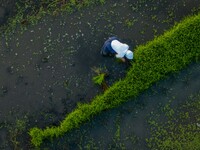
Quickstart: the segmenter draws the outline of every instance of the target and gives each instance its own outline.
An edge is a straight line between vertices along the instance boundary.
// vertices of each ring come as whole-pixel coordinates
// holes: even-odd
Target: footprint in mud
[[[0,90],[0,97],[4,97],[8,92],[8,87],[6,86],[2,86]]]
[[[69,113],[75,108],[77,104],[76,103],[69,99],[64,98],[61,100],[64,107],[63,115],[64,113],[64,115]]]
[[[24,79],[24,76],[20,75],[21,76],[18,76],[16,81],[16,85],[18,85],[22,83],[23,83]]]
[[[14,73],[14,66],[10,66],[6,68],[6,72],[11,75],[15,74]]]
[[[41,61],[43,63],[48,63],[49,59],[49,57],[43,57]]]
[[[77,99],[81,101],[84,101],[86,96],[86,94],[77,94]]]

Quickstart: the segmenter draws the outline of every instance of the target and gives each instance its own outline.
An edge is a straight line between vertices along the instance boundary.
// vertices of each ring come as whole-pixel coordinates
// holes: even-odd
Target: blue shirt
[[[120,40],[116,37],[114,36],[112,37],[111,37],[107,40],[105,42],[102,48],[106,53],[109,53],[116,54],[116,50],[115,52],[111,46],[111,42],[114,40]]]

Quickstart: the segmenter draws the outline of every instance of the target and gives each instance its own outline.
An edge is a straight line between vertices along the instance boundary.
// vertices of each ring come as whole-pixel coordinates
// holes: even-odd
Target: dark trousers
[[[111,57],[115,55],[117,53],[112,49],[111,44],[111,42],[114,40],[120,40],[116,37],[115,36],[111,37],[107,40],[105,42],[102,48],[101,49],[101,55],[106,56],[111,56]]]

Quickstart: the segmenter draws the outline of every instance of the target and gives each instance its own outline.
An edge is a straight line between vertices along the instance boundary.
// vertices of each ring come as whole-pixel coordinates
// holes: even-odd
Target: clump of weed
[[[125,26],[129,28],[133,27],[134,25],[138,20],[136,19],[126,19],[125,22]]]
[[[95,84],[102,85],[102,84],[105,80],[105,74],[103,73],[100,74],[96,76],[92,78],[94,79],[92,79]]]
[[[104,91],[108,89],[108,86],[105,80],[106,77],[108,77],[108,72],[106,68],[104,67],[105,68],[101,68],[93,67],[92,69],[97,75],[92,78],[93,82],[96,84],[101,86],[103,90]]]
[[[28,121],[26,117],[22,119],[17,119],[15,123],[16,124],[12,124],[7,126],[9,135],[9,139],[12,144],[13,148],[15,149],[19,149],[21,145],[20,139],[23,134],[27,129],[27,121]]]

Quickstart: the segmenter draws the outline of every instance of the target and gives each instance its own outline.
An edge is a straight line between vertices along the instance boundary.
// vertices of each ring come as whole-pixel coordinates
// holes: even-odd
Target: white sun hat
[[[129,50],[127,50],[125,56],[127,59],[133,59],[133,52]]]

